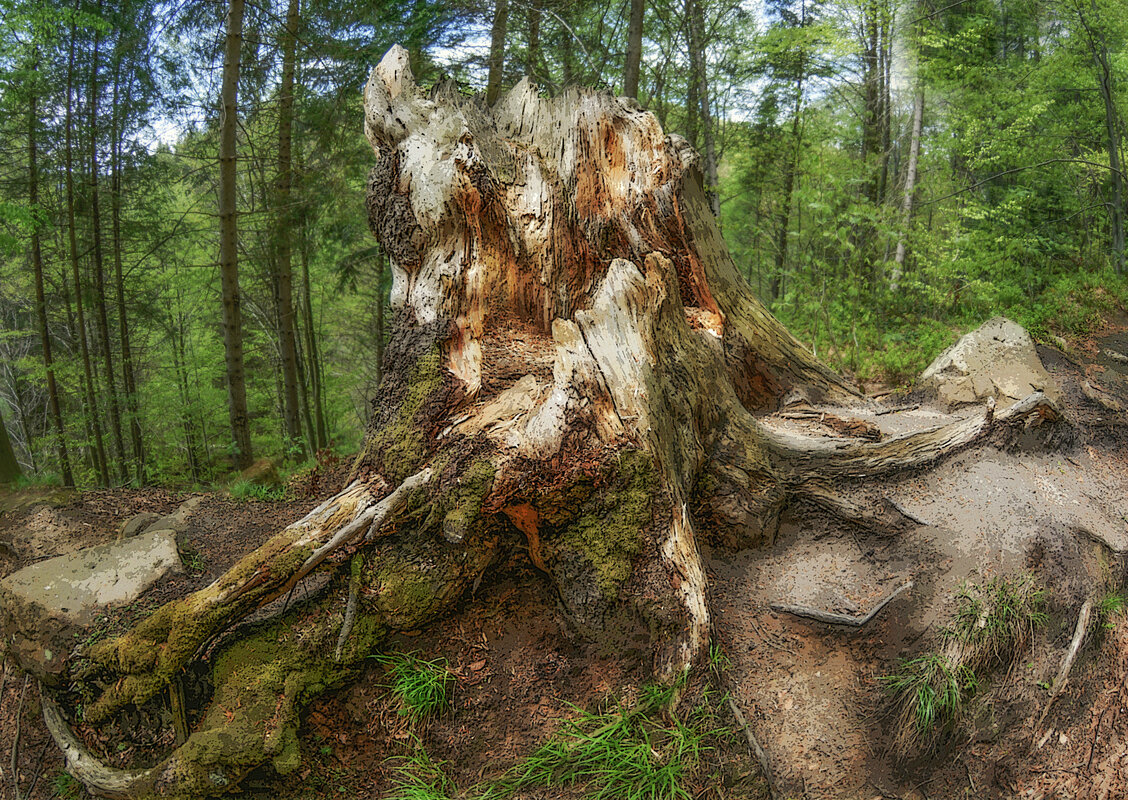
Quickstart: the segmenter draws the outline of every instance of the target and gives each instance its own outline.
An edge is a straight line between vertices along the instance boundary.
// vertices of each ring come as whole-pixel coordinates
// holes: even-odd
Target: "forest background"
[[[364,198],[372,151],[362,135],[360,94],[370,69],[394,42],[408,47],[421,85],[448,78],[491,99],[527,74],[547,93],[591,85],[635,97],[669,132],[686,137],[701,153],[705,184],[732,254],[757,294],[821,358],[861,380],[902,385],[960,333],[1001,312],[1023,323],[1038,339],[1085,334],[1124,306],[1125,118],[1128,106],[1128,2],[1121,0],[541,0],[359,2],[355,0],[0,1],[0,482],[197,487],[217,482],[261,455],[285,461],[289,471],[356,448],[370,412],[390,320],[392,267],[367,230]]]

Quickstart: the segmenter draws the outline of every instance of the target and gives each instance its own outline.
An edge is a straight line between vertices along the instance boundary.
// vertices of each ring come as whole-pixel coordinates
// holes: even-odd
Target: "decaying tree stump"
[[[149,771],[109,771],[80,746],[57,707],[47,702],[49,727],[66,750],[71,771],[96,792],[117,797],[218,794],[268,760],[281,772],[297,767],[297,714],[314,694],[343,681],[388,631],[418,628],[449,607],[510,542],[527,548],[530,560],[553,580],[578,630],[651,661],[656,678],[670,682],[693,665],[708,641],[709,605],[698,540],[748,548],[772,539],[783,507],[802,498],[855,522],[890,532],[914,523],[893,506],[837,496],[833,479],[919,467],[1000,431],[1058,417],[1054,407],[1037,394],[997,415],[992,406],[955,425],[878,441],[779,434],[756,420],[788,395],[849,405],[868,401],[816,359],[753,297],[729,256],[702,191],[696,153],[630,100],[583,90],[545,99],[525,80],[491,107],[445,83],[425,93],[414,83],[406,51],[395,46],[373,72],[364,93],[365,131],[375,153],[367,204],[370,227],[393,260],[396,322],[373,420],[348,488],[250,554],[213,585],[164,607],[128,634],[90,650],[84,674],[88,686],[101,687],[85,718],[95,724],[158,695],[224,631],[321,568],[338,573],[317,600],[228,639],[211,657],[215,693],[206,715],[184,744]]]

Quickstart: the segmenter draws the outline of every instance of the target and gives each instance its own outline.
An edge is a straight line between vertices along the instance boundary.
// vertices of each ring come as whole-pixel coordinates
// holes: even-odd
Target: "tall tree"
[[[631,0],[630,15],[623,83],[623,95],[629,97],[637,99],[639,87],[645,5],[645,0]]]
[[[2,413],[0,413],[0,484],[10,483],[16,480],[23,474],[14,452],[9,435],[6,428]]]
[[[299,409],[297,351],[295,339],[294,308],[292,297],[292,261],[290,232],[293,216],[290,209],[292,180],[292,128],[293,120],[296,47],[300,15],[299,0],[289,0],[285,23],[281,38],[282,63],[281,84],[279,92],[278,157],[275,222],[275,273],[273,282],[275,315],[277,321],[283,381],[283,418],[288,450],[302,451]]]
[[[62,414],[56,378],[47,314],[40,230],[42,215],[39,205],[38,129],[39,53],[37,45],[32,52],[28,97],[27,149],[28,167],[28,207],[32,215],[31,242],[31,256],[36,296],[36,313],[46,378],[51,419],[56,432],[58,457],[62,480],[65,486],[74,486],[74,478],[67,447],[65,427]]]
[[[95,31],[91,69],[88,120],[90,142],[89,153],[90,181],[90,198],[93,245],[93,285],[96,320],[102,352],[111,430],[116,448],[118,459],[117,467],[122,480],[128,480],[128,467],[121,423],[121,416],[113,358],[113,349],[108,320],[100,204],[100,168],[98,152],[99,102],[98,69],[102,33],[100,28]],[[100,14],[103,4],[99,2],[98,9]]]
[[[490,47],[488,59],[488,73],[486,98],[488,104],[492,105],[498,99],[502,84],[505,54],[505,49],[509,9],[509,0],[495,0],[495,5],[491,33]]]
[[[239,79],[244,7],[244,0],[229,0],[227,11],[223,70],[222,74],[219,173],[220,266],[226,373],[230,427],[234,450],[234,462],[240,469],[249,466],[253,459],[246,394],[238,252],[237,185],[236,140],[238,125],[237,93]]]
[[[109,485],[111,478],[104,440],[88,340],[88,333],[84,307],[85,301],[80,271],[75,206],[73,146],[72,141],[73,121],[74,67],[77,29],[72,20],[68,49],[67,70],[67,91],[64,124],[65,128],[65,174],[68,244],[72,280],[74,285],[77,322],[77,332],[83,369],[83,384],[89,424],[94,441],[96,466],[102,485]]]
[[[704,143],[703,162],[706,195],[714,216],[719,216],[720,210],[716,146],[707,69],[704,9],[702,0],[685,0],[687,37],[691,68],[692,96],[699,105],[699,109],[692,109],[691,113],[699,110]]]

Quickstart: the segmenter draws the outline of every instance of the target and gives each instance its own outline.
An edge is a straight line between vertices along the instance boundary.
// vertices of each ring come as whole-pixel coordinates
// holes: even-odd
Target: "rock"
[[[171,530],[181,534],[189,528],[188,520],[203,500],[202,495],[185,500],[173,513],[157,519],[145,528],[145,532],[165,530]]]
[[[255,485],[276,487],[281,485],[281,481],[275,465],[269,458],[262,458],[257,460],[250,466],[243,470],[240,474],[239,480],[247,481]]]
[[[1060,389],[1046,371],[1038,356],[1032,339],[1023,327],[1005,317],[995,317],[965,336],[935,359],[923,373],[919,382],[924,389],[934,391],[941,402],[950,408],[958,405],[983,402],[993,396],[1001,409],[1037,391],[1042,391],[1055,403],[1061,403]]]
[[[130,603],[170,572],[179,572],[183,570],[173,530],[146,533],[120,541],[41,561],[17,571],[0,581],[0,633],[7,648],[25,670],[45,682],[56,682],[62,673],[77,636],[93,622],[104,608]]]
[[[130,538],[150,528],[152,524],[161,518],[160,515],[152,512],[141,512],[128,519],[121,527],[118,536],[118,540]]]

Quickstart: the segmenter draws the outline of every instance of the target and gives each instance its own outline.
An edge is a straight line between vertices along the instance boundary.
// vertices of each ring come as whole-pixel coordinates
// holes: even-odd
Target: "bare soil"
[[[1128,401],[1128,365],[1107,353],[1128,353],[1128,331],[1121,323],[1062,352],[1042,347],[1041,359],[1065,392],[1067,414],[1080,433],[1079,444],[1051,453],[994,447],[957,455],[925,473],[858,483],[857,492],[880,491],[924,524],[899,536],[882,538],[797,508],[770,547],[741,553],[707,552],[716,635],[731,665],[720,682],[733,693],[789,796],[813,798],[1116,798],[1128,796],[1128,622],[1119,617],[1089,634],[1066,687],[1039,732],[1034,730],[1073,630],[1080,603],[1123,585],[1128,524],[1128,420],[1086,401],[1078,382],[1092,380],[1123,402]],[[243,786],[246,797],[382,797],[389,791],[397,757],[408,752],[416,737],[464,790],[529,755],[559,728],[561,720],[638,692],[645,671],[574,636],[548,583],[519,551],[455,613],[416,636],[399,635],[388,647],[448,660],[458,680],[451,710],[415,728],[398,715],[384,668],[374,660],[355,683],[312,703],[302,729],[303,768],[285,779],[257,772]],[[893,721],[878,677],[896,670],[899,660],[935,647],[961,584],[1030,569],[1049,589],[1049,619],[1028,648],[989,675],[962,725],[934,752],[906,765],[888,755]],[[0,498],[0,565],[0,576],[32,561],[114,539],[122,522],[140,511],[172,512],[186,497],[158,489],[85,492],[78,496],[45,490]],[[166,600],[204,586],[279,528],[299,517],[344,478],[340,470],[305,488],[309,497],[280,503],[238,502],[223,494],[206,495],[180,542],[189,569],[102,621],[107,632],[127,627]],[[37,691],[12,669],[0,688],[0,798],[14,798],[10,758],[18,720],[21,735],[17,767],[22,798],[53,798],[62,763],[40,720]],[[694,797],[767,797],[764,783],[746,779],[753,770],[741,736],[719,742],[708,780],[690,790]],[[909,579],[914,585],[859,630],[804,620],[769,606],[779,602],[860,616]],[[950,415],[925,406],[892,413],[849,413],[893,434],[945,421]],[[167,745],[168,733],[105,754],[119,765],[142,762]],[[535,797],[582,797],[582,789],[569,789]]]

